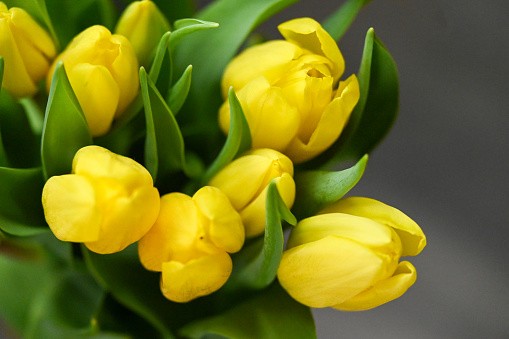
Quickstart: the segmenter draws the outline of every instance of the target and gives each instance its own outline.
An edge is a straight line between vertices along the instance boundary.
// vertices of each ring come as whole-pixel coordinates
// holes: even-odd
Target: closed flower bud
[[[399,210],[372,199],[354,197],[341,200],[323,210],[320,214],[300,221],[290,234],[286,250],[283,255],[278,272],[278,278],[281,284],[294,299],[311,307],[333,307],[340,310],[357,311],[370,309],[400,297],[416,281],[416,271],[413,265],[406,261],[399,262],[400,257],[417,255],[426,245],[425,235],[416,223]]]
[[[34,95],[38,91],[37,83],[45,77],[49,69],[52,60],[55,56],[56,52],[54,44],[50,36],[26,11],[20,8],[12,8],[8,10],[6,5],[0,1],[0,54],[4,59],[4,73],[2,86],[12,95],[17,98],[25,97]]]
[[[295,196],[295,183],[293,179],[293,165],[290,159],[283,154],[270,149],[257,149],[249,152],[231,163],[222,170],[211,180],[209,184],[222,190],[228,197],[237,211],[239,211],[242,218],[246,233],[246,237],[251,237],[259,235],[263,233],[265,229],[265,204],[268,186],[272,179],[276,179],[276,185],[283,200],[290,209],[293,204]]]
[[[170,30],[170,25],[164,16],[153,2],[148,0],[132,2],[124,11],[115,29],[115,33],[125,36],[131,43],[140,64],[145,66],[149,65],[154,51],[158,44],[163,34]]]
[[[138,248],[140,260],[144,267],[149,270],[162,272],[161,281],[161,289],[165,297],[176,302],[186,302],[201,296],[205,296],[218,290],[229,278],[232,268],[232,262],[228,253],[233,253],[240,250],[244,242],[244,231],[240,217],[224,194],[217,188],[206,186],[197,191],[193,198],[181,193],[172,193],[164,195],[161,199],[161,208],[159,216],[153,227],[139,242]]]
[[[137,241],[152,227],[159,213],[160,201],[158,190],[154,187],[152,178],[145,168],[133,160],[113,153],[99,146],[88,146],[79,150],[74,157],[72,169],[72,174],[51,177],[46,183],[43,190],[42,202],[47,223],[57,238],[63,241],[84,243],[91,251],[102,254],[112,253],[120,251],[129,245]]]
[[[109,130],[114,119],[119,117],[136,96],[139,87],[138,66],[138,61],[131,45],[127,39],[120,35],[112,35],[107,28],[97,25],[87,29],[74,38],[64,52],[57,57],[48,75],[47,82],[48,92],[56,64],[59,60],[63,61],[70,83],[82,108],[91,133],[94,137],[103,135]]]
[[[280,25],[279,30],[286,40],[275,40],[249,48],[232,60],[225,70],[222,82],[223,95],[226,99],[228,87],[233,86],[240,101],[250,128],[254,148],[271,148],[279,151],[290,157],[294,163],[299,163],[310,159],[322,152],[334,143],[339,136],[359,98],[359,88],[357,78],[353,75],[338,84],[339,79],[344,71],[344,60],[333,38],[314,20],[306,18],[292,20]],[[219,121],[223,132],[229,132],[229,105],[226,100],[219,112]]]

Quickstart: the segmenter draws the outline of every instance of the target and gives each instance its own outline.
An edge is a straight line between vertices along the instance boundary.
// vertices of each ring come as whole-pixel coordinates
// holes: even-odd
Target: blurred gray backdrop
[[[419,256],[408,258],[417,268],[418,280],[402,298],[370,311],[350,313],[327,309],[314,310],[319,339],[340,338],[509,338],[509,270],[507,265],[509,232],[509,160],[508,156],[509,136],[509,23],[509,1],[476,1],[472,0],[450,1],[373,0],[361,13],[339,45],[347,65],[346,76],[358,70],[366,31],[372,27],[394,57],[400,73],[400,115],[390,134],[371,156],[364,176],[350,194],[371,197],[398,208],[414,219],[427,235],[428,245]],[[308,16],[321,21],[344,1],[340,0],[303,0],[263,25],[262,31],[277,37],[276,25],[283,21],[295,17]]]

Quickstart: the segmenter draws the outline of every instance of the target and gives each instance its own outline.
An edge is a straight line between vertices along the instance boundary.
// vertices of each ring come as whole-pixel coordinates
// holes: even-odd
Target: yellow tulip
[[[311,307],[333,307],[340,310],[353,311],[368,310],[400,297],[416,281],[416,271],[413,265],[407,261],[398,262],[401,256],[416,255],[426,246],[426,238],[419,226],[411,219],[399,210],[372,199],[355,197],[340,200],[323,210],[320,214],[300,221],[290,234],[286,250],[283,255],[278,272],[278,278],[281,284],[294,299]]]
[[[272,179],[277,179],[276,184],[283,200],[290,209],[293,204],[295,196],[295,183],[293,179],[293,165],[290,159],[279,152],[269,149],[257,149],[249,152],[232,162],[223,169],[210,181],[209,185],[219,188],[227,195],[235,209],[240,213],[245,229],[246,237],[251,237],[259,235],[263,233],[265,229],[265,204],[268,186]]]
[[[357,79],[354,74],[344,81],[338,82],[344,71],[344,60],[333,38],[315,21],[309,18],[299,18],[284,23],[277,27],[286,40],[275,40],[249,48],[232,60],[225,70],[222,81],[223,95],[226,99],[229,87],[232,85],[237,94],[250,128],[254,148],[269,148],[277,150],[289,156],[294,163],[301,163],[314,157],[332,145],[339,136],[359,98],[359,87]],[[228,132],[230,115],[228,101],[225,101],[219,112],[219,120],[222,131]]]
[[[79,150],[74,157],[72,169],[72,174],[51,177],[46,183],[43,190],[42,199],[46,221],[57,238],[63,241],[84,243],[91,251],[102,254],[112,253],[120,251],[129,245],[139,240],[152,226],[156,220],[159,212],[160,202],[158,190],[154,187],[152,178],[147,170],[132,159],[115,154],[99,146],[87,146]]]
[[[103,135],[108,132],[114,119],[119,117],[136,96],[139,87],[138,64],[133,48],[127,39],[119,34],[112,35],[108,29],[102,26],[96,25],[87,29],[75,37],[63,53],[59,55],[53,64],[47,78],[47,89],[49,90],[56,63],[62,59],[71,85],[85,115],[91,133],[94,137]]]
[[[149,66],[152,55],[159,42],[163,34],[170,30],[170,25],[164,16],[153,2],[148,0],[132,2],[124,11],[115,29],[115,33],[123,35],[130,41],[137,56],[139,63],[142,65]]]
[[[11,94],[17,98],[25,97],[34,95],[38,91],[37,83],[45,77],[49,69],[51,61],[55,56],[56,52],[54,44],[50,36],[26,11],[20,8],[12,8],[8,10],[6,5],[0,1],[0,54],[4,59],[4,74],[2,86]]]
[[[165,297],[176,302],[186,302],[214,292],[224,285],[231,273],[232,267],[232,262],[228,253],[233,253],[240,250],[244,242],[244,231],[240,217],[224,194],[217,188],[206,186],[197,191],[192,198],[182,193],[172,193],[164,195],[161,199],[161,208],[159,216],[153,227],[139,242],[138,248],[140,260],[144,267],[149,270],[162,272],[161,281],[161,289]]]

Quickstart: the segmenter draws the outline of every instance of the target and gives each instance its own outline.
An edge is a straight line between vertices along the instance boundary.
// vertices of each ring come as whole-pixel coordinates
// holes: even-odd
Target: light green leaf
[[[346,127],[339,139],[330,149],[316,159],[316,163],[324,163],[326,168],[334,168],[339,162],[359,159],[365,154],[370,153],[389,131],[396,118],[399,106],[399,85],[397,68],[393,59],[383,44],[376,36],[372,28],[367,32],[361,65],[358,76],[360,91],[360,99],[352,114]]]
[[[145,108],[145,112],[147,131],[145,143],[145,165],[151,174],[154,180],[161,182],[169,178],[169,176],[179,170],[185,170],[184,147],[184,142],[178,125],[172,113],[152,81],[147,75],[144,69],[140,67],[140,84]]]
[[[27,169],[17,169],[0,167],[0,229],[6,233],[18,236],[27,236],[50,231],[45,221],[41,202],[42,190],[44,183],[41,168]]]
[[[175,115],[177,114],[183,105],[187,97],[190,87],[191,83],[192,69],[192,65],[189,65],[184,72],[171,89],[166,99],[166,101],[172,113]]]
[[[230,117],[230,126],[228,135],[225,143],[221,151],[215,160],[209,167],[204,177],[202,182],[204,185],[209,181],[223,168],[227,165],[239,154],[251,148],[251,136],[249,127],[240,103],[232,87],[231,87],[229,91]]]
[[[297,174],[295,178],[297,191],[294,205],[292,209],[299,220],[315,215],[319,211],[328,205],[338,200],[357,184],[363,174],[367,164],[368,155],[364,155],[353,167],[340,171],[321,171],[317,170],[301,172]]]
[[[328,17],[322,24],[323,28],[338,42],[346,32],[356,17],[358,13],[364,6],[368,4],[372,0],[348,0],[335,12]]]
[[[69,82],[63,65],[60,61],[56,67],[53,77],[47,105],[42,137],[41,156],[44,176],[46,179],[52,176],[71,173],[72,161],[76,152],[83,147],[92,144],[92,140],[85,117]]]
[[[36,135],[41,136],[44,123],[44,113],[40,106],[31,98],[23,98],[19,101],[25,112],[27,117],[32,131]]]
[[[317,337],[313,318],[310,309],[294,300],[276,283],[275,283],[264,291],[254,295],[249,299],[227,311],[209,318],[201,319],[185,326],[178,332],[181,336],[193,339],[216,338],[249,339],[269,338],[274,339],[312,339]]]
[[[183,38],[193,33],[212,28],[216,28],[220,25],[218,23],[195,19],[183,19],[175,21],[174,25],[175,30],[172,33],[169,46],[171,51],[175,50],[176,45],[178,45]]]

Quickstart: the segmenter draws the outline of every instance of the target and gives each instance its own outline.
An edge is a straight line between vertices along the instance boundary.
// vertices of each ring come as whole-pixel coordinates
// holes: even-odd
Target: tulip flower
[[[140,260],[144,267],[149,270],[162,272],[161,281],[161,290],[165,297],[176,302],[185,302],[214,292],[224,285],[231,273],[232,267],[232,262],[228,253],[233,253],[240,250],[244,242],[244,231],[240,217],[233,207],[224,193],[215,187],[206,186],[197,191],[192,198],[182,193],[172,193],[164,195],[161,199],[161,210],[158,218],[151,230],[140,240],[138,248]]]
[[[73,159],[72,174],[51,177],[46,183],[43,189],[42,201],[46,220],[51,230],[58,239],[65,241],[83,243],[93,252],[104,254],[117,252],[140,239],[152,226],[156,220],[159,212],[160,200],[158,190],[154,187],[152,178],[147,170],[132,159],[115,154],[99,146],[87,146],[79,150]]]
[[[136,96],[139,87],[138,64],[133,48],[127,39],[120,35],[112,35],[108,29],[102,26],[96,25],[87,29],[75,37],[63,53],[59,55],[53,64],[47,79],[47,86],[48,92],[57,61],[62,60],[71,85],[84,113],[91,133],[94,137],[103,135],[109,130],[114,119],[119,117]]]
[[[314,157],[332,145],[339,136],[359,98],[359,87],[357,79],[354,74],[344,81],[338,82],[344,71],[344,60],[333,38],[315,21],[309,18],[299,18],[284,23],[277,27],[286,40],[275,40],[249,48],[232,60],[225,70],[222,81],[223,96],[227,99],[227,91],[231,85],[236,92],[250,128],[253,148],[271,148],[286,154],[295,163],[301,163]],[[229,127],[229,104],[226,100],[219,112],[219,121],[222,130],[227,134]]]
[[[4,59],[4,74],[2,86],[12,95],[17,98],[27,97],[35,94],[38,90],[37,83],[45,77],[49,69],[52,60],[55,56],[56,52],[54,43],[48,33],[23,9],[14,7],[8,10],[6,5],[0,1],[0,54]]]
[[[164,16],[157,7],[154,2],[147,0],[132,2],[124,11],[115,29],[115,33],[125,36],[131,43],[138,59],[141,65],[149,66],[152,55],[159,42],[163,34],[170,30],[170,25]]]
[[[269,149],[257,149],[249,152],[232,162],[219,172],[209,183],[209,185],[219,188],[226,194],[235,208],[241,215],[245,229],[246,237],[251,237],[259,235],[263,233],[265,229],[265,204],[268,186],[272,179],[276,179],[276,185],[281,196],[286,205],[291,208],[293,204],[295,196],[295,183],[293,179],[293,165],[290,159],[279,152]]]
[[[291,233],[278,270],[278,278],[281,284],[294,299],[311,307],[332,307],[340,310],[355,311],[370,309],[400,297],[416,281],[416,271],[413,265],[407,261],[399,262],[400,257],[418,255],[426,245],[426,237],[415,222],[399,210],[372,199],[353,197],[340,200],[323,210],[320,214],[300,221]]]

